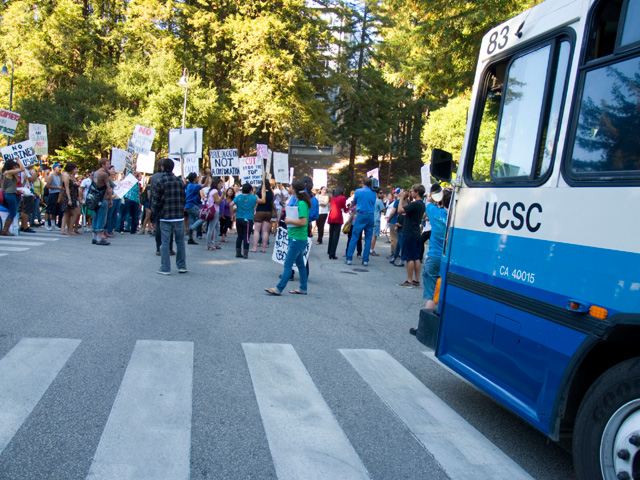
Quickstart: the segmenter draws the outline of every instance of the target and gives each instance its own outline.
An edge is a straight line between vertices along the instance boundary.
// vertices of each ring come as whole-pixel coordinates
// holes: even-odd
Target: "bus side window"
[[[496,183],[508,182],[527,183],[536,182],[547,174],[551,167],[554,155],[570,56],[570,44],[567,40],[560,41],[554,40],[536,48],[490,66],[486,73],[482,98],[482,116],[476,119],[474,156],[466,171],[467,179],[473,182]]]

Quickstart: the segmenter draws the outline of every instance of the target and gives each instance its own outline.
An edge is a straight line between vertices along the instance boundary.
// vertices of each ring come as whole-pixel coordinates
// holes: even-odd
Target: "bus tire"
[[[627,478],[630,480],[640,478],[640,356],[617,364],[601,375],[588,390],[583,399],[577,414],[573,436],[573,458],[576,475],[579,480],[615,480]]]

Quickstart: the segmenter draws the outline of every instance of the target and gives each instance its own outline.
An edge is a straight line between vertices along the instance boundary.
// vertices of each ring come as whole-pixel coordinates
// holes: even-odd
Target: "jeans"
[[[189,230],[193,231],[205,223],[205,220],[198,218],[198,214],[200,207],[199,205],[195,205],[186,210],[188,214],[189,220]]]
[[[364,249],[362,259],[363,262],[368,262],[369,258],[374,222],[374,218],[373,214],[357,213],[352,230],[352,236],[348,246],[347,255],[347,260],[352,260],[353,254],[355,250],[357,242],[361,232],[364,231],[365,237]]]
[[[276,289],[281,293],[286,286],[291,276],[293,264],[297,265],[300,276],[300,291],[307,292],[307,269],[304,260],[304,255],[307,244],[307,240],[297,240],[289,238],[288,243],[288,249],[284,264],[284,270],[279,283],[277,284]]]
[[[206,247],[209,248],[218,246],[219,234],[219,209],[217,209],[213,220],[207,223],[207,228]]]
[[[40,211],[40,197],[36,196],[34,198],[34,208],[30,218],[30,223],[33,225],[37,219],[38,224],[42,224],[42,221]]]
[[[109,209],[108,205],[109,201],[107,199],[103,199],[100,203],[99,209],[95,212],[95,216],[92,225],[92,231],[96,234],[105,230],[107,215]]]
[[[238,218],[236,220],[237,234],[236,249],[239,250],[242,246],[245,250],[249,250],[249,241],[251,233],[253,229],[253,220],[249,220]]]
[[[125,230],[125,222],[128,213],[129,219],[129,224],[130,232],[134,234],[137,230],[139,219],[140,203],[132,201],[126,198],[120,209],[120,224],[119,231],[121,232]]]
[[[160,247],[161,257],[161,270],[165,272],[170,272],[171,268],[170,263],[170,242],[171,234],[174,233],[177,253],[176,258],[176,264],[178,269],[186,269],[186,256],[184,236],[184,224],[183,220],[174,222],[160,220],[159,223],[161,232],[162,242]]]
[[[397,239],[396,248],[393,254],[392,259],[395,260],[399,257],[401,257],[403,243],[403,239],[404,237],[401,232],[397,232]]]
[[[433,300],[436,283],[440,275],[441,257],[427,257],[424,263],[422,275],[423,285],[423,298],[429,300]]]
[[[5,207],[9,210],[8,219],[12,219],[16,217],[18,209],[19,204],[15,193],[5,193],[4,195],[5,203]]]
[[[113,234],[113,232],[117,223],[118,217],[120,210],[122,200],[118,198],[112,200],[112,206],[109,210],[106,223],[106,230],[108,234]]]

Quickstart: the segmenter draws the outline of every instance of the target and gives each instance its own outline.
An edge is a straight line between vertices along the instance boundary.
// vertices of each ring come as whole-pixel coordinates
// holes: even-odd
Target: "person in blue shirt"
[[[202,200],[204,196],[203,187],[198,182],[198,176],[195,172],[191,172],[187,177],[188,182],[186,186],[186,197],[185,210],[188,214],[189,218],[188,239],[188,244],[194,245],[198,244],[193,238],[194,225],[198,219],[198,214],[199,210],[202,205]]]
[[[438,306],[433,300],[434,293],[437,280],[440,276],[440,267],[444,244],[449,206],[452,194],[451,188],[441,189],[440,184],[433,184],[429,198],[430,202],[426,206],[426,215],[432,227],[431,236],[429,242],[429,248],[423,269],[423,298],[427,300],[425,308],[430,309],[434,309]]]
[[[345,263],[351,265],[353,256],[360,233],[364,230],[365,236],[365,241],[362,265],[366,266],[368,265],[374,225],[374,207],[377,197],[376,193],[371,189],[372,181],[371,177],[365,177],[362,181],[362,187],[356,190],[353,201],[356,207],[356,213],[351,240],[348,245],[347,256]]]

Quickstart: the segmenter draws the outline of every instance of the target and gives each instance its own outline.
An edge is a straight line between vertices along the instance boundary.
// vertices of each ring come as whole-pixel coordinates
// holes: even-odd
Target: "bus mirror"
[[[453,159],[452,154],[446,151],[438,149],[433,149],[431,157],[431,175],[439,181],[451,182],[453,167]]]

